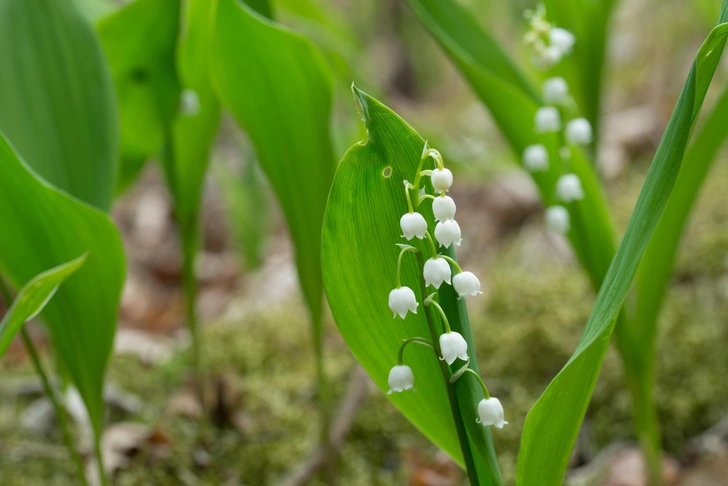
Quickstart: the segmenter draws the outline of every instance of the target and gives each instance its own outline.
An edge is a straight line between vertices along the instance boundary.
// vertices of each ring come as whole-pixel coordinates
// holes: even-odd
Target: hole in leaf
[[[383,177],[388,178],[390,177],[392,172],[392,168],[390,167],[386,167],[383,171],[382,173]]]

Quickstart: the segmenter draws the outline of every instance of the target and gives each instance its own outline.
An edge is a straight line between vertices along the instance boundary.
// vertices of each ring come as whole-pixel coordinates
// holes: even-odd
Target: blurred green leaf
[[[368,132],[368,139],[352,146],[338,165],[327,207],[322,239],[323,272],[327,298],[340,331],[350,349],[381,390],[386,392],[389,369],[396,364],[398,349],[403,339],[419,336],[431,339],[424,308],[420,306],[416,315],[408,315],[405,320],[393,320],[387,302],[389,293],[394,286],[399,249],[395,244],[403,242],[398,220],[407,210],[403,180],[413,180],[425,142],[413,129],[388,108],[354,87],[355,96]],[[431,440],[463,465],[463,460],[447,387],[437,357],[426,347],[414,346],[406,350],[405,361],[414,370],[416,393],[395,393],[387,397]],[[502,484],[489,429],[476,423],[476,406],[483,393],[475,380],[461,379],[456,385],[455,407],[465,425],[470,446],[477,458],[479,484]],[[450,317],[451,327],[462,334],[468,342],[472,368],[477,371],[477,363],[464,299],[460,300],[449,285],[440,288],[440,302]],[[421,279],[416,255],[407,255],[402,262],[402,284],[412,287],[420,303],[426,296],[418,283]],[[430,232],[435,230],[430,201],[425,201],[419,210],[430,223]],[[430,250],[423,241],[409,241],[427,255]]]
[[[97,28],[105,53],[110,65],[119,106],[121,125],[121,158],[117,185],[119,193],[132,182],[148,158],[157,156],[167,137],[171,121],[177,110],[179,97],[175,60],[180,4],[179,0],[136,0],[98,22]]]
[[[0,135],[0,165],[2,172],[0,179],[0,220],[4,224],[0,235],[0,270],[15,288],[21,288],[42,272],[73,259],[86,252],[88,256],[84,265],[60,287],[41,315],[49,329],[55,350],[83,397],[96,432],[100,434],[103,412],[102,394],[106,365],[111,353],[116,326],[118,306],[125,275],[125,260],[120,236],[114,224],[106,214],[50,185],[37,176],[29,166],[20,159],[4,138]]]
[[[309,40],[274,23],[234,0],[217,0],[211,51],[212,80],[220,100],[250,137],[261,165],[274,190],[286,216],[296,250],[296,263],[303,292],[316,323],[320,319],[322,310],[322,290],[320,256],[321,227],[328,191],[335,170],[329,128],[333,82],[330,70],[321,54]]]
[[[26,160],[41,176],[54,185],[103,210],[108,210],[115,194],[118,152],[118,116],[111,78],[100,44],[88,19],[77,11],[75,2],[51,0],[0,0],[0,58],[3,64],[0,75],[0,128]]]
[[[0,358],[4,354],[14,337],[26,322],[31,320],[40,313],[53,296],[61,284],[85,262],[86,256],[85,254],[76,259],[45,271],[32,279],[20,290],[0,323]]]
[[[581,340],[575,352],[528,414],[522,438],[518,464],[518,484],[542,484],[547,486],[561,484],[575,441],[598,376],[614,325],[643,255],[667,204],[678,176],[689,137],[728,36],[728,23],[723,23],[713,30],[699,51],[656,154],[624,236],[605,278]],[[721,21],[728,21],[728,0],[724,0]]]
[[[420,20],[444,49],[469,82],[476,93],[488,108],[519,162],[526,146],[537,143],[544,144],[548,149],[550,162],[548,171],[531,174],[540,191],[544,206],[556,203],[555,186],[565,167],[579,176],[586,193],[585,199],[566,205],[571,215],[572,228],[568,235],[580,260],[588,272],[594,287],[598,289],[614,253],[615,245],[614,231],[601,184],[592,164],[579,148],[571,147],[571,156],[567,163],[562,161],[558,151],[563,141],[555,134],[535,134],[534,120],[536,112],[542,105],[540,96],[490,34],[481,28],[464,8],[452,0],[409,0],[410,5]]]

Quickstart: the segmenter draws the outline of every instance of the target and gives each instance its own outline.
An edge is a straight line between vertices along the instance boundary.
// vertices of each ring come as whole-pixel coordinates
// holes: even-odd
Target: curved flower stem
[[[462,415],[459,408],[458,399],[452,386],[446,386],[450,405],[467,473],[471,485],[478,485],[482,483],[479,480],[478,473],[474,457],[474,453],[467,435]],[[438,340],[438,334],[435,328],[430,308],[426,306],[425,315],[436,355],[441,355]],[[443,378],[447,384],[450,374],[449,366],[443,360],[438,360]],[[427,291],[423,279],[420,279],[420,287],[423,296]],[[421,267],[424,265],[424,258],[420,255],[417,256]]]
[[[462,270],[458,263],[452,258],[446,255],[440,254],[439,257],[443,258],[450,263],[455,267],[458,273],[462,273]]]
[[[448,319],[444,311],[440,305],[435,301],[431,299],[427,300],[425,300],[425,305],[427,308],[430,304],[434,304],[434,305],[438,310],[443,320],[446,329],[446,333],[448,333],[448,334],[452,332],[450,326]]]
[[[396,276],[396,288],[401,288],[401,264],[403,256],[406,252],[411,251],[416,253],[419,251],[414,247],[407,245],[408,246],[403,246],[398,258]]]
[[[484,393],[486,399],[490,399],[490,395],[488,390],[482,379],[477,372],[469,368],[469,361],[465,366],[451,377],[450,382],[455,383],[463,374],[469,373],[475,376],[483,389]]]
[[[412,203],[410,196],[410,189],[415,187],[408,181],[406,179],[404,182],[406,198],[407,201],[409,214],[415,213],[414,212],[414,211]]]
[[[428,147],[426,141],[423,151],[420,162],[419,162],[415,177],[414,186],[419,191],[420,181],[423,174],[422,169],[424,162],[427,158],[431,156],[435,159],[435,163],[437,167],[442,168],[444,167],[440,153],[436,150]],[[418,205],[422,201],[418,201]]]
[[[398,357],[398,365],[403,365],[403,356],[404,350],[407,344],[411,343],[415,343],[423,345],[428,347],[434,351],[435,349],[433,345],[428,341],[424,338],[418,337],[408,339],[404,340],[399,350]]]
[[[430,245],[432,252],[433,258],[438,258],[438,255],[434,241],[432,237],[429,232],[430,231],[426,231],[425,235]]]
[[[418,198],[417,205],[421,204],[423,200],[428,199],[436,200],[435,199],[436,197],[432,195],[428,194],[424,194]]]

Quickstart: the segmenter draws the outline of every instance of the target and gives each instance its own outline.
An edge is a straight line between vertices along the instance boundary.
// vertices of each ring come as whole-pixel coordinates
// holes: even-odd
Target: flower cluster
[[[424,288],[434,287],[435,291],[423,300],[425,312],[437,313],[445,329],[439,330],[431,329],[433,335],[440,334],[437,346],[423,338],[417,337],[405,340],[400,347],[397,365],[391,369],[388,378],[389,394],[414,389],[414,372],[403,361],[404,348],[411,342],[429,347],[439,353],[438,358],[450,365],[459,360],[466,362],[464,367],[449,379],[452,383],[466,372],[476,373],[469,369],[468,343],[460,333],[452,331],[446,313],[435,299],[443,284],[452,285],[460,299],[481,294],[479,279],[471,272],[462,270],[458,263],[451,257],[438,252],[438,248],[448,248],[453,244],[459,246],[462,240],[461,229],[455,220],[456,204],[447,194],[453,182],[453,174],[446,168],[439,152],[425,145],[413,183],[405,179],[404,184],[408,211],[400,219],[401,236],[409,241],[414,239],[427,240],[431,256],[426,260],[420,258],[421,276],[424,280]],[[416,314],[419,303],[412,288],[401,285],[401,264],[406,253],[420,253],[417,248],[408,244],[398,243],[400,249],[396,273],[396,286],[389,294],[388,305],[394,316],[406,319],[408,312]],[[503,419],[503,409],[498,400],[491,397],[482,381],[478,376],[486,397],[477,407],[479,417],[478,422],[486,426],[491,425],[501,428],[507,423]],[[432,201],[432,209],[436,223],[433,236],[429,233],[427,220],[419,210],[421,203],[428,199]],[[428,194],[424,187],[425,177],[429,177],[434,194]],[[435,163],[433,169],[423,169],[423,164],[431,158]],[[435,321],[432,315],[428,315],[428,323],[433,326]]]
[[[529,28],[524,37],[524,41],[533,54],[533,61],[536,66],[542,69],[550,69],[559,63],[563,57],[571,53],[576,40],[575,36],[567,30],[562,28],[556,27],[546,20],[545,10],[542,4],[535,10],[528,10],[523,13],[529,24]]]
[[[545,172],[549,170],[551,157],[559,159],[563,168],[554,190],[558,203],[547,207],[545,213],[546,226],[551,231],[566,234],[570,229],[570,215],[565,205],[583,199],[585,195],[579,176],[568,171],[568,162],[571,156],[571,146],[585,146],[593,142],[593,133],[591,125],[586,118],[573,118],[563,126],[562,120],[568,111],[573,111],[574,102],[570,94],[567,82],[561,77],[552,77],[545,80],[542,87],[542,95],[545,105],[536,111],[534,119],[534,130],[536,134],[555,134],[566,143],[555,153],[550,153],[545,145],[538,143],[526,146],[522,156],[523,165],[531,173]],[[534,62],[540,67],[547,69],[558,63],[564,55],[571,52],[576,41],[574,34],[554,26],[546,20],[543,4],[534,11],[526,11],[525,15],[529,22],[530,29],[526,35],[525,41],[536,55]]]

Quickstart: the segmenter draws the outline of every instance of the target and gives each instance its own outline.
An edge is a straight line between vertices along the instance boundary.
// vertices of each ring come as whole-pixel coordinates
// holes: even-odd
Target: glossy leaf
[[[546,486],[561,484],[580,427],[600,369],[614,325],[643,255],[667,204],[676,181],[693,125],[698,114],[728,36],[728,24],[721,24],[713,30],[699,51],[656,154],[624,236],[603,283],[579,345],[567,364],[555,378],[528,414],[522,438],[518,464],[518,484],[542,484]],[[721,21],[727,21],[728,1],[724,1]]]
[[[329,128],[333,82],[329,67],[322,55],[309,40],[274,23],[234,0],[217,0],[211,49],[212,55],[211,64],[213,83],[220,100],[248,134],[256,150],[261,167],[269,180],[284,211],[296,250],[296,262],[303,292],[316,323],[320,319],[322,306],[322,290],[320,256],[321,226],[328,192],[334,172],[334,163]]]
[[[48,270],[31,279],[18,293],[16,297],[0,322],[0,359],[5,352],[15,336],[26,322],[31,320],[40,313],[53,296],[61,284],[71,275],[83,265],[87,255],[83,255],[76,259]]]
[[[110,73],[98,40],[89,20],[76,10],[76,2],[52,0],[0,0],[0,55],[3,65],[0,76],[0,128],[26,160],[41,176],[54,185],[103,210],[108,210],[114,197],[118,155],[118,115]]]
[[[120,166],[118,190],[122,190],[132,182],[148,158],[157,156],[166,140],[172,118],[177,110],[179,96],[175,60],[180,4],[180,0],[135,0],[99,22],[97,28],[112,74],[119,106],[121,127]]]
[[[394,319],[387,304],[389,292],[394,288],[399,250],[396,244],[404,242],[398,220],[407,210],[403,180],[413,180],[425,142],[415,131],[393,112],[373,98],[354,88],[356,100],[367,128],[369,138],[352,146],[338,165],[325,216],[322,245],[323,269],[326,294],[338,327],[351,351],[383,392],[388,390],[388,372],[397,362],[397,353],[402,340],[417,336],[432,339],[422,303],[416,315],[409,314],[404,320]],[[388,395],[389,399],[429,438],[462,464],[463,460],[447,388],[438,359],[429,348],[411,345],[405,352],[405,361],[414,371],[416,393],[408,392]],[[475,408],[483,393],[476,382],[466,377],[456,383],[455,407],[465,425],[470,446],[476,455],[479,484],[502,484],[489,429],[476,423]],[[440,289],[441,304],[450,317],[450,325],[468,340],[472,369],[478,369],[464,300],[459,300],[451,287],[445,284]],[[416,255],[405,254],[402,264],[402,285],[411,286],[421,304],[425,296]],[[419,209],[429,222],[430,232],[435,231],[430,201],[425,201]],[[419,248],[421,255],[429,255],[430,249],[425,242],[414,239],[407,242]]]
[[[50,185],[39,177],[18,155],[0,135],[0,219],[4,228],[0,233],[0,271],[15,288],[21,288],[39,274],[88,252],[85,264],[60,287],[41,315],[49,329],[54,348],[68,373],[82,395],[97,434],[101,431],[103,405],[102,396],[105,369],[111,352],[116,325],[118,307],[125,274],[125,263],[121,239],[115,225],[106,214]]]

